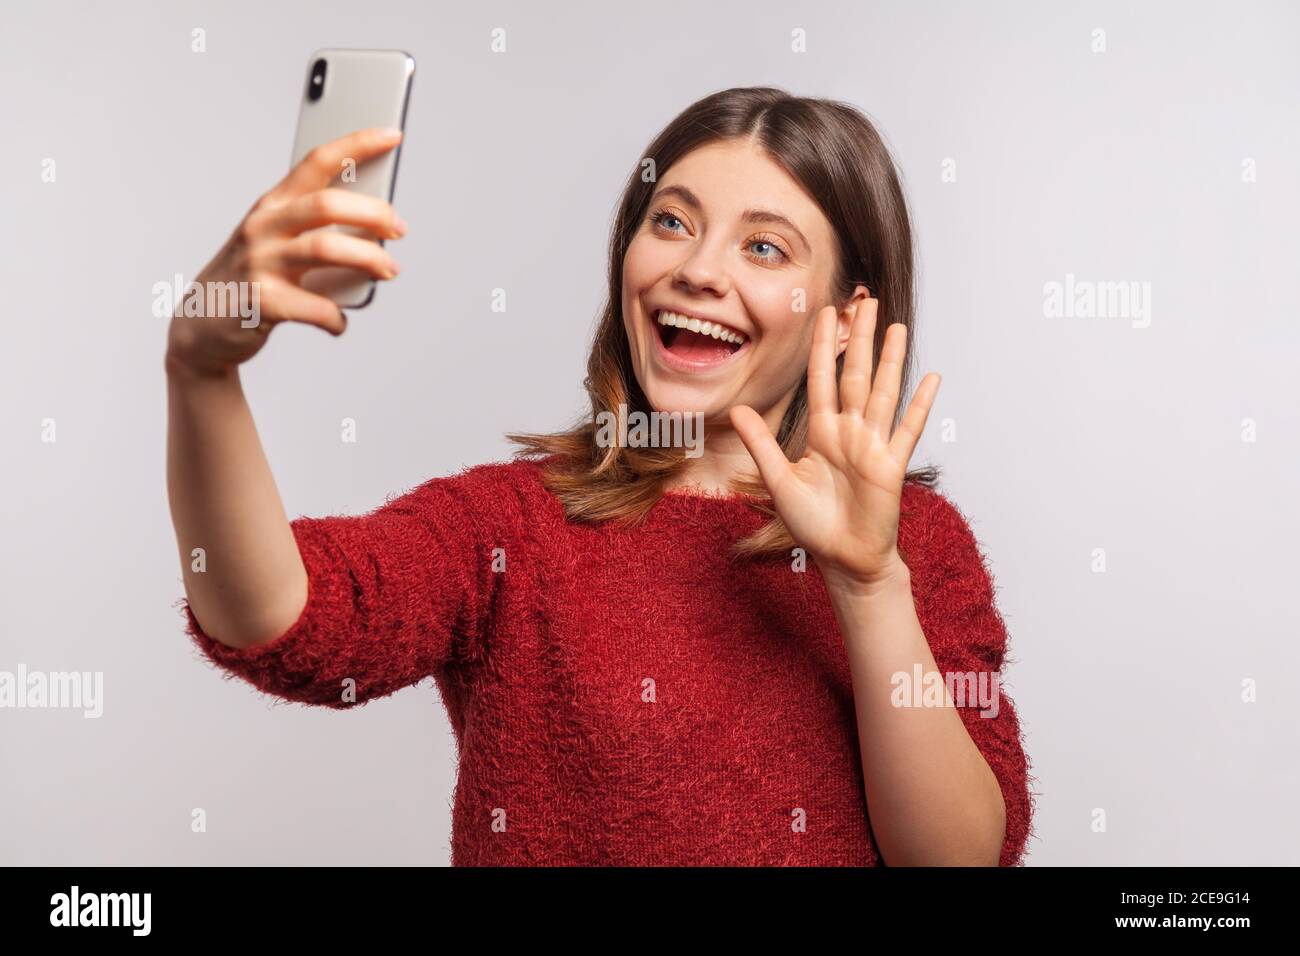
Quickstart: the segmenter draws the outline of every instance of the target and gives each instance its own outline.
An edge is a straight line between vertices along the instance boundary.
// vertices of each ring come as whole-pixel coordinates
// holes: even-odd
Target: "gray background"
[[[183,592],[164,488],[164,321],[151,317],[152,283],[198,272],[255,198],[285,172],[308,55],[321,46],[404,47],[419,60],[396,203],[412,230],[394,249],[405,269],[338,341],[307,327],[283,327],[244,372],[246,387],[290,516],[363,512],[427,478],[507,455],[506,430],[557,428],[579,412],[586,343],[601,301],[608,225],[621,183],[654,133],[694,99],[725,86],[763,84],[853,101],[878,123],[904,173],[918,231],[921,272],[920,365],[945,377],[917,462],[936,461],[987,552],[1013,642],[1006,686],[1022,712],[1039,800],[1030,864],[1297,864],[1295,540],[1296,536],[1297,185],[1300,13],[1289,3],[744,3],[697,4],[156,3],[15,5],[1,34],[4,319],[1,669],[104,671],[105,714],[0,709],[0,863],[439,863],[447,861],[455,743],[431,681],[348,714],[278,704],[208,668],[184,636],[177,601]],[[1152,283],[1152,323],[1044,317],[1043,284],[1065,278]],[[489,53],[491,28],[507,29],[508,53]],[[355,446],[339,441],[341,418],[359,422]],[[58,443],[40,443],[41,419],[57,419]],[[508,313],[489,311],[493,288],[508,289]],[[190,832],[192,808],[207,810],[208,832]],[[207,30],[207,53],[190,52],[192,28]],[[794,28],[807,30],[808,53],[789,51]],[[1241,702],[1244,678],[1258,680],[1258,703]],[[57,183],[39,181],[45,157],[57,160]],[[1107,53],[1091,53],[1093,28],[1106,30]],[[1093,548],[1106,549],[1107,573],[1091,571]],[[1242,419],[1257,422],[1258,441],[1241,441]],[[1093,809],[1106,810],[1107,832],[1091,832]],[[957,183],[939,178],[947,157],[957,160]],[[1243,159],[1255,160],[1258,182],[1242,182]],[[957,442],[939,441],[944,419],[955,422]]]

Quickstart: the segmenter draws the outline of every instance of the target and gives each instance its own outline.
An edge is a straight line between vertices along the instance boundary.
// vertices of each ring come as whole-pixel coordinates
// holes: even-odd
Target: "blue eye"
[[[668,211],[662,210],[651,215],[651,221],[655,224],[666,228],[664,224],[666,220],[674,220],[680,223],[680,219]],[[669,231],[676,231],[670,228]]]
[[[781,258],[785,258],[785,253],[774,244],[765,240],[755,240],[750,243],[751,247],[756,246],[766,246],[771,248]],[[760,254],[759,258],[768,259],[773,259],[773,256]]]

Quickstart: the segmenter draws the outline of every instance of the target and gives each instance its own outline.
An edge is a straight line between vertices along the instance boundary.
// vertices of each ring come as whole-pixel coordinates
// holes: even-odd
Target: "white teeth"
[[[724,326],[714,322],[690,318],[665,310],[661,310],[656,317],[660,325],[682,328],[723,341],[740,345],[745,344],[746,338],[743,334],[732,331]]]

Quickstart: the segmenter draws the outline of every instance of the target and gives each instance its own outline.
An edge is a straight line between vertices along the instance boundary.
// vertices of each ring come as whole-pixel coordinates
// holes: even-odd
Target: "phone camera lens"
[[[308,99],[314,101],[320,99],[323,94],[326,69],[326,61],[318,58],[312,65],[307,92]]]

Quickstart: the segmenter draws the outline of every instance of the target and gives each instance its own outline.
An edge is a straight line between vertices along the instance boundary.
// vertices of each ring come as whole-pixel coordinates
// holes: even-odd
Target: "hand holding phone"
[[[389,51],[376,51],[387,64],[387,97],[359,99],[387,103],[393,110],[370,109],[381,123],[316,142],[335,123],[345,125],[351,120],[305,109],[294,148],[295,163],[287,176],[255,202],[214,257],[195,278],[203,289],[250,283],[258,289],[259,316],[251,326],[239,316],[194,318],[177,315],[169,326],[165,364],[169,370],[186,374],[223,374],[258,354],[273,326],[285,320],[312,324],[340,336],[347,326],[341,307],[361,307],[371,301],[375,280],[395,278],[400,268],[381,243],[404,235],[407,227],[390,204],[397,168],[396,151],[403,138],[401,129],[413,61],[404,53],[401,84],[391,69],[395,61]],[[306,102],[323,103],[329,90],[340,99],[356,102],[359,97],[345,94],[352,70],[343,70],[327,84],[332,51],[312,57]],[[396,125],[383,118],[397,115]],[[315,64],[325,60],[324,74]],[[354,168],[356,178],[342,174]]]
[[[291,164],[300,164],[313,149],[365,127],[404,129],[406,111],[415,68],[414,58],[402,50],[318,50],[310,60],[308,79],[301,107]],[[334,188],[392,202],[401,148],[373,157],[341,157]],[[311,271],[304,279],[302,287],[328,297],[346,309],[368,306],[374,295],[374,280],[352,269],[326,268]],[[363,238],[372,238],[361,228],[335,224],[325,227]]]
[[[213,259],[195,278],[202,288],[233,283],[256,283],[260,307],[257,322],[249,327],[240,316],[173,317],[169,328],[166,363],[169,370],[207,375],[224,373],[255,355],[265,343],[270,329],[283,320],[314,324],[338,336],[346,329],[346,318],[336,301],[305,288],[302,279],[313,270],[339,268],[374,279],[393,279],[400,266],[377,241],[322,228],[337,225],[394,240],[404,235],[407,227],[387,200],[334,187],[335,171],[346,157],[364,161],[391,151],[402,139],[397,131],[362,130],[313,149],[281,182],[257,200]]]

